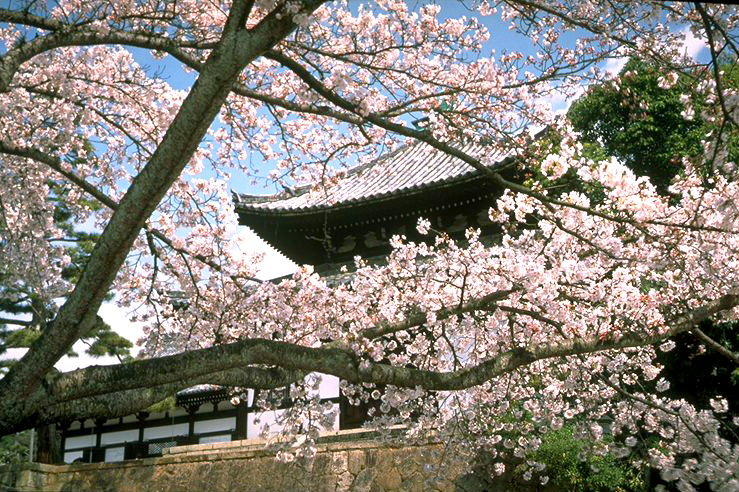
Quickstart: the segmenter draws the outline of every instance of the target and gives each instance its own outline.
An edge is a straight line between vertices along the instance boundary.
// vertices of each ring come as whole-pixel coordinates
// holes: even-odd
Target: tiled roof
[[[176,393],[176,402],[177,406],[184,406],[194,404],[198,404],[210,401],[217,401],[227,399],[230,392],[229,388],[217,385],[209,384],[200,384],[180,391]]]
[[[218,385],[208,384],[200,384],[182,390],[177,392],[177,396],[184,396],[192,394],[215,391],[218,390],[223,389],[223,387]]]
[[[398,194],[411,192],[475,176],[479,173],[468,164],[420,141],[401,147],[388,155],[364,165],[353,168],[335,185],[316,191],[310,191],[310,185],[283,192],[277,195],[258,195],[234,194],[235,205],[238,211],[272,214],[284,212],[299,213],[303,212],[308,213],[327,208],[339,208],[353,204],[384,199]],[[484,150],[483,146],[475,144],[467,144],[458,149],[472,156],[480,156]],[[508,155],[502,154],[492,160],[502,162]]]

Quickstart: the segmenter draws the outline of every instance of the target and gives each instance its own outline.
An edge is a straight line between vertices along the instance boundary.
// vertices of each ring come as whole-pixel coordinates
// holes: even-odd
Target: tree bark
[[[54,464],[62,463],[61,439],[61,435],[57,428],[57,424],[51,423],[52,424],[43,425],[36,428],[36,446],[35,461],[39,463]]]
[[[648,345],[660,342],[678,333],[689,331],[697,324],[719,312],[739,305],[739,296],[726,295],[699,308],[674,318],[665,332],[635,332],[616,337],[593,336],[564,339],[551,345],[518,347],[469,367],[447,372],[394,366],[389,364],[372,362],[346,350],[328,347],[306,347],[274,340],[252,339],[190,351],[175,355],[111,366],[94,366],[62,374],[48,383],[34,395],[33,404],[21,412],[14,408],[10,423],[0,427],[0,433],[9,433],[32,425],[85,418],[120,416],[136,412],[185,387],[206,382],[228,386],[265,387],[283,386],[302,377],[304,373],[314,371],[333,375],[352,383],[388,384],[407,388],[422,387],[428,390],[451,391],[470,388],[540,360]],[[249,365],[275,366],[270,369],[243,366]]]
[[[74,290],[60,309],[55,319],[31,348],[0,382],[0,428],[14,427],[35,412],[33,395],[55,363],[67,352],[72,345],[92,327],[97,312],[116,275],[141,229],[166,192],[177,178],[194,153],[244,67],[290,34],[296,26],[282,5],[249,30],[244,28],[249,9],[248,2],[234,2],[218,46],[211,52],[199,76],[158,147],[145,167],[135,178],[97,243]],[[310,13],[326,0],[304,0],[302,11]]]

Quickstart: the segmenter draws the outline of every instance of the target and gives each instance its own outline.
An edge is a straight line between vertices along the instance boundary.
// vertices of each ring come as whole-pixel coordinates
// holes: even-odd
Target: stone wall
[[[21,492],[76,492],[80,491],[111,492],[175,492],[192,490],[283,492],[297,491],[336,492],[340,491],[363,492],[408,491],[418,492],[432,490],[451,492],[459,490],[455,482],[462,471],[439,466],[440,457],[444,455],[441,445],[391,447],[369,440],[326,442],[317,444],[318,453],[310,469],[295,463],[281,463],[275,459],[274,454],[265,450],[264,443],[250,440],[226,443],[186,446],[171,448],[161,457],[113,463],[103,463],[60,465],[27,464],[19,468],[0,467],[0,490],[15,490]]]

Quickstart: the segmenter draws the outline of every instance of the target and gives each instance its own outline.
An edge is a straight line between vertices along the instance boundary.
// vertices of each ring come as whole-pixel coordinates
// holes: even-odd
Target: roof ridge
[[[421,141],[407,142],[381,157],[355,167],[346,172],[334,186],[325,188],[324,193],[293,193],[291,189],[277,195],[256,197],[245,195],[235,195],[235,203],[240,213],[279,214],[284,212],[297,213],[340,208],[362,203],[383,200],[401,193],[415,193],[431,187],[442,186],[468,179],[478,174],[477,170],[460,159]],[[471,141],[458,144],[459,149],[478,156],[487,146],[478,142]],[[512,155],[498,148],[490,157],[496,161],[490,166],[499,166]]]
[[[273,202],[300,196],[312,190],[314,184],[305,184],[288,189],[286,189],[278,193],[262,195],[255,194],[241,193],[232,190],[232,196],[235,202],[243,204]],[[393,157],[407,148],[415,146],[423,142],[415,140],[409,143],[404,143],[388,153],[364,163],[355,166],[351,168],[347,169],[342,179],[361,174],[364,170],[372,168]]]
[[[404,143],[393,150],[368,162],[356,166],[347,170],[345,177],[347,177],[358,174],[367,169],[372,168],[381,163],[393,157],[409,147],[416,146],[422,142],[415,140],[410,143]]]

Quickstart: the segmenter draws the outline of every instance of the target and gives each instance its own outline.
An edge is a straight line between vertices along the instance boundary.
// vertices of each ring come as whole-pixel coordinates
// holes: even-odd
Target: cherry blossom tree
[[[317,0],[237,0],[233,2],[123,2],[66,0],[52,3],[16,2],[0,10],[0,181],[0,274],[5,282],[33,292],[44,303],[64,296],[64,304],[25,356],[0,381],[0,430],[5,434],[44,423],[133,413],[197,382],[256,388],[290,387],[294,405],[285,418],[285,432],[302,431],[304,445],[281,457],[310,456],[315,424],[328,417],[310,388],[312,370],[341,377],[352,400],[380,399],[377,424],[407,423],[405,439],[424,438],[432,430],[458,449],[457,458],[485,452],[501,473],[507,456],[525,457],[539,445],[541,434],[573,420],[599,451],[626,457],[647,433],[657,444],[643,448],[643,460],[684,491],[707,480],[716,491],[739,487],[739,448],[725,400],[718,394],[708,409],[667,398],[655,352],[671,349],[671,336],[692,331],[721,356],[739,362],[739,356],[695,328],[704,320],[729,321],[737,317],[738,183],[726,144],[736,130],[738,94],[725,84],[719,57],[737,57],[737,10],[726,5],[518,0],[471,3],[468,17],[444,20],[437,5],[410,6],[400,0],[379,0],[368,6]],[[465,162],[506,190],[490,211],[506,232],[500,244],[486,248],[472,229],[462,245],[418,222],[429,243],[412,243],[399,236],[384,266],[359,264],[349,284],[331,287],[306,267],[281,284],[254,282],[253,257],[237,252],[230,240],[237,226],[225,180],[234,170],[257,176],[248,163],[254,155],[274,165],[270,179],[330,186],[344,165],[370,160],[406,139],[420,140]],[[615,159],[588,159],[574,133],[556,119],[546,101],[553,95],[573,96],[589,81],[621,83],[598,68],[604,60],[635,55],[662,68],[665,88],[688,76],[696,89],[682,98],[685,119],[695,117],[696,97],[713,131],[704,138],[701,158],[682,156],[683,170],[664,195]],[[55,374],[53,364],[93,328],[99,307],[111,289],[149,323],[145,358],[128,363]],[[103,230],[78,280],[72,285],[60,275],[68,260],[51,238],[58,236],[49,199],[49,182],[62,183],[76,221],[95,221]],[[134,60],[131,47],[172,58],[198,78],[188,91],[178,91]],[[536,50],[530,56],[504,46],[494,53],[482,53],[492,15],[529,37]],[[526,183],[510,182],[490,166],[501,151],[516,152],[518,165],[535,172]],[[710,56],[704,65],[685,55],[685,37],[705,40]],[[461,141],[485,142],[487,153],[470,156],[454,146]],[[532,143],[525,128],[549,126],[548,144]],[[429,126],[419,130],[406,122],[417,115],[429,116]],[[529,460],[527,474],[542,473],[540,464]],[[575,188],[557,185],[564,178],[578,182]]]

